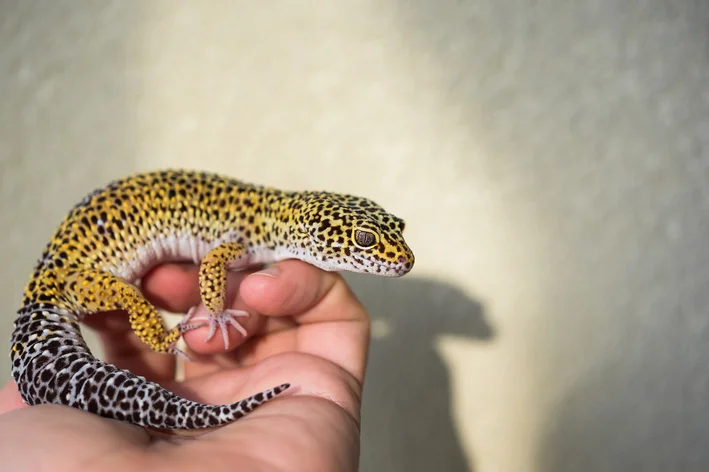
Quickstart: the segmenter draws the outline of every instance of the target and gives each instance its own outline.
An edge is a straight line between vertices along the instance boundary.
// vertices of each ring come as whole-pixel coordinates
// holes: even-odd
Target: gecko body
[[[238,319],[249,314],[225,308],[226,272],[296,258],[328,271],[348,271],[400,277],[412,269],[415,257],[403,238],[404,222],[368,199],[326,192],[289,192],[250,184],[214,174],[191,171],[169,170],[131,175],[91,193],[71,210],[47,245],[25,289],[22,305],[15,320],[10,355],[13,375],[23,399],[29,405],[48,403],[60,404],[145,427],[163,430],[192,430],[223,425],[236,420],[290,387],[286,383],[229,405],[208,405],[184,399],[143,378],[96,359],[91,353],[80,332],[80,321],[86,316],[103,311],[126,310],[134,333],[155,352],[183,355],[174,345],[184,332],[209,325],[208,340],[220,329],[227,348],[229,325],[246,334]],[[136,285],[145,274],[160,263],[188,260],[200,265],[199,285],[201,298],[210,315],[206,323],[191,320],[192,309],[177,327],[167,330],[157,309],[144,298]]]

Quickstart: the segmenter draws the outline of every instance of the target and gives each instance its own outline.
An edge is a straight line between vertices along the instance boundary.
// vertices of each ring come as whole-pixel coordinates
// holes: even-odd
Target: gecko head
[[[290,251],[294,256],[322,269],[330,271],[346,271],[394,277],[405,275],[412,269],[415,259],[413,253],[403,238],[405,221],[387,212],[373,201],[360,197],[322,192],[304,192],[293,206],[293,217],[294,229],[290,236]]]

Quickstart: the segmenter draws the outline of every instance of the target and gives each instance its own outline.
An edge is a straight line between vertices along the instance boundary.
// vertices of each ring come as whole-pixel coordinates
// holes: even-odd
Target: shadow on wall
[[[391,279],[376,278],[347,274],[346,278],[368,310],[373,320],[373,336],[364,395],[361,464],[361,471],[418,472],[438,470],[449,472],[462,472],[471,470],[458,438],[452,419],[450,381],[447,369],[435,348],[436,336],[451,334],[477,340],[489,340],[495,335],[485,320],[482,306],[451,285],[417,278]]]

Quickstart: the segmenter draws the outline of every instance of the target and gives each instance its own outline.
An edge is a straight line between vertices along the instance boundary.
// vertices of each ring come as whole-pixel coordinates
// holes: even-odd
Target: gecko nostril
[[[403,256],[399,256],[398,260],[400,264],[401,263],[405,263],[406,262],[406,258]]]

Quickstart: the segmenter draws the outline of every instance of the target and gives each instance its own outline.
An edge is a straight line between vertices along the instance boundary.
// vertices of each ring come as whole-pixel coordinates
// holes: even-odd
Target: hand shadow
[[[360,471],[415,472],[432,471],[461,472],[471,470],[456,433],[452,418],[450,381],[447,369],[434,346],[437,335],[451,334],[479,340],[490,340],[495,333],[485,321],[482,306],[451,285],[418,278],[389,279],[346,274],[346,278],[369,312],[373,322],[373,334],[364,393],[362,443]]]

